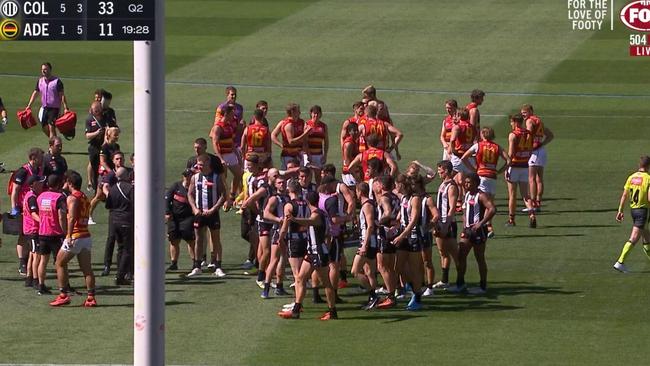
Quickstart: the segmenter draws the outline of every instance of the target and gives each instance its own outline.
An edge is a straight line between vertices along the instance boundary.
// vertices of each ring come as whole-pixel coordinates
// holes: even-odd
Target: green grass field
[[[312,364],[343,365],[375,364],[534,365],[646,365],[650,356],[647,345],[650,330],[645,324],[648,305],[650,262],[637,247],[625,263],[634,272],[625,276],[611,269],[630,231],[629,213],[621,226],[613,220],[624,179],[636,168],[638,157],[648,151],[650,62],[646,59],[628,57],[628,31],[618,20],[614,31],[573,32],[566,18],[566,4],[560,1],[432,1],[254,0],[246,1],[168,0],[167,5],[167,114],[166,183],[176,181],[197,137],[207,137],[216,104],[222,100],[224,85],[235,84],[248,118],[257,99],[269,100],[273,125],[280,119],[286,102],[297,101],[305,114],[311,104],[320,104],[334,136],[365,85],[375,84],[405,136],[400,167],[415,159],[434,165],[441,156],[438,138],[446,98],[455,98],[464,105],[475,87],[486,91],[482,123],[495,127],[498,142],[506,144],[507,115],[529,102],[557,137],[549,151],[544,211],[535,230],[525,227],[525,216],[520,216],[517,227],[506,229],[505,184],[499,180],[497,236],[488,242],[489,294],[482,298],[441,293],[425,300],[425,310],[414,314],[401,310],[366,312],[356,310],[363,297],[341,293],[348,302],[339,308],[340,320],[324,323],[317,320],[325,307],[307,304],[301,321],[284,321],[274,314],[290,297],[262,301],[252,277],[244,276],[238,266],[245,259],[247,244],[239,238],[239,215],[222,214],[226,280],[205,276],[189,282],[172,273],[166,277],[166,361],[171,364],[267,365]],[[132,363],[132,289],[115,287],[110,278],[98,277],[98,308],[49,308],[50,297],[40,297],[24,286],[16,271],[15,238],[3,234],[0,252],[0,363]],[[45,137],[36,128],[25,132],[15,124],[15,111],[25,106],[42,62],[50,61],[64,82],[70,106],[79,113],[87,110],[96,87],[110,89],[123,133],[119,142],[125,151],[132,152],[132,47],[130,43],[0,42],[0,93],[12,121],[0,139],[0,159],[13,169],[23,163],[30,146],[46,147]],[[70,167],[84,172],[87,156],[80,126],[77,138],[63,146]],[[107,216],[100,208],[93,231],[95,272],[101,271]],[[478,282],[476,266],[469,258],[468,282]],[[329,160],[338,162],[339,147],[334,138]],[[180,266],[187,270],[191,265],[183,250]],[[80,288],[82,281],[76,271],[71,283]],[[2,210],[9,208],[8,196],[1,195]],[[4,188],[9,174],[1,174],[0,186]]]

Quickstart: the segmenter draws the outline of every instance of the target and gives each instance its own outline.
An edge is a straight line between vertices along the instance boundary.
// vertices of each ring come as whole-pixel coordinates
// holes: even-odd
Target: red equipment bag
[[[31,109],[27,109],[25,110],[21,110],[17,111],[17,117],[19,121],[22,128],[24,129],[28,129],[35,126],[37,122],[32,113]]]
[[[76,113],[72,111],[69,111],[65,113],[55,121],[55,126],[64,137],[68,140],[74,139],[76,132],[76,127],[77,117]]]

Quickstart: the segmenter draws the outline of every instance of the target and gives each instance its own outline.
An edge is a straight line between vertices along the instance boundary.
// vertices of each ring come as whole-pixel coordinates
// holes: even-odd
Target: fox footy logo
[[[621,11],[620,16],[621,21],[629,28],[637,31],[646,32],[650,32],[650,0],[637,0],[639,1],[634,1],[625,6]]]

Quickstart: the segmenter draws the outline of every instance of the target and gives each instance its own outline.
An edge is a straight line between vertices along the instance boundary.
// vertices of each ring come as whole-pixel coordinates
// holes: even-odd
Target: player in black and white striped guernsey
[[[344,241],[345,243],[344,233],[347,225],[343,223],[340,233],[337,238],[332,238],[332,248],[333,255],[330,256],[330,279],[335,289],[339,289],[347,287],[347,262],[344,250]],[[343,182],[337,180],[336,188],[336,192],[338,200],[338,216],[347,216],[346,221],[352,221],[355,215],[356,205],[355,192]],[[321,172],[322,178],[329,176],[335,179],[336,175],[336,167],[332,164],[325,164]]]
[[[319,319],[324,320],[338,319],[335,303],[335,292],[329,279],[328,272],[329,255],[326,239],[328,230],[327,226],[328,224],[324,212],[318,208],[319,195],[315,192],[310,192],[305,196],[310,208],[310,218],[299,218],[285,214],[286,220],[308,228],[308,239],[307,253],[301,265],[295,288],[296,293],[294,306],[291,310],[284,308],[277,314],[281,317],[287,319],[299,319],[306,290],[306,281],[311,278],[312,272],[316,271],[321,284],[325,289],[328,307],[328,311]]]
[[[433,296],[434,276],[435,273],[432,261],[432,252],[433,240],[432,229],[439,220],[440,215],[435,202],[434,198],[427,193],[425,187],[425,178],[418,174],[412,178],[414,183],[414,194],[421,196],[421,209],[420,218],[421,222],[418,227],[422,236],[423,243],[421,253],[424,266],[424,273],[426,289],[422,296]]]
[[[449,273],[450,263],[452,259],[456,265],[458,261],[457,226],[455,218],[455,209],[459,193],[458,187],[453,179],[453,166],[451,162],[447,160],[442,160],[437,165],[437,171],[442,181],[438,189],[436,205],[440,215],[440,218],[435,228],[434,233],[441,260],[442,279],[435,284],[432,288],[445,288],[449,287]]]
[[[384,281],[384,285],[388,296],[376,306],[380,309],[386,309],[396,306],[395,292],[398,280],[398,275],[395,270],[396,252],[396,247],[391,241],[398,235],[400,225],[398,218],[400,210],[400,198],[393,192],[394,184],[394,179],[389,175],[384,175],[379,178],[381,185],[381,193],[379,196],[377,206],[378,235],[379,250],[377,257],[378,268]]]
[[[257,216],[256,220],[258,228],[258,239],[257,258],[259,266],[259,270],[256,282],[261,289],[264,289],[264,282],[266,278],[266,269],[269,263],[271,252],[271,237],[274,223],[263,218],[264,209],[268,200],[274,193],[275,178],[279,177],[279,171],[274,168],[270,168],[266,174],[266,176],[260,175],[249,181],[249,196],[242,204],[242,208],[251,207],[255,207],[255,212],[257,212]]]
[[[464,277],[467,265],[467,257],[469,253],[473,248],[479,271],[480,279],[480,287],[468,289],[469,293],[478,295],[485,294],[487,289],[487,266],[485,257],[485,253],[488,229],[487,224],[495,215],[496,209],[489,196],[478,189],[480,182],[479,175],[472,173],[464,178],[463,183],[466,192],[463,206],[465,210],[464,215],[464,228],[461,234],[458,266],[459,276],[459,290],[465,288]]]
[[[201,154],[197,159],[196,167],[200,170],[192,177],[188,190],[188,199],[195,217],[194,224],[196,240],[195,249],[195,257],[193,269],[187,276],[195,276],[201,273],[201,261],[203,249],[205,244],[208,240],[208,234],[210,235],[215,261],[216,268],[214,274],[216,277],[225,277],[226,275],[221,268],[222,256],[222,248],[220,240],[220,222],[219,211],[223,205],[226,199],[223,181],[218,173],[214,172],[210,164],[210,157],[206,154]]]
[[[269,264],[266,269],[266,276],[261,297],[265,299],[269,297],[269,293],[271,284],[271,280],[274,274],[276,275],[276,288],[275,295],[280,296],[289,295],[284,289],[282,280],[284,276],[284,271],[285,261],[287,257],[286,238],[280,236],[280,232],[284,219],[284,206],[290,200],[286,193],[286,181],[282,176],[278,176],[274,181],[275,189],[275,194],[269,198],[264,208],[263,217],[266,222],[273,222],[273,226],[271,236],[271,254]]]
[[[365,310],[370,310],[376,307],[379,302],[379,298],[376,294],[377,282],[375,274],[376,270],[376,258],[378,249],[378,245],[376,223],[376,202],[368,198],[370,189],[368,183],[362,182],[356,186],[356,193],[361,205],[359,215],[360,241],[358,250],[354,258],[351,272],[359,280],[361,284],[369,293],[368,302],[361,308]]]

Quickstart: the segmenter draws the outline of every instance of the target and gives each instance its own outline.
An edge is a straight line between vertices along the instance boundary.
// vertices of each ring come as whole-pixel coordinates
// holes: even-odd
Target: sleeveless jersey
[[[376,134],[379,138],[379,143],[377,147],[378,149],[385,150],[388,148],[388,132],[385,126],[385,122],[381,120],[372,118],[367,118],[364,125],[363,134],[365,138],[366,138],[372,134]],[[370,147],[366,145],[366,149],[370,149]]]
[[[428,194],[422,196],[421,206],[420,221],[419,226],[420,232],[423,237],[427,235],[431,229],[431,223],[432,215],[427,205],[427,200],[431,198]]]
[[[359,216],[360,240],[360,245],[362,245],[366,239],[366,232],[368,231],[369,223],[369,218],[367,218],[363,210],[363,208],[366,204],[370,204],[376,213],[376,204],[374,200],[367,199],[361,206]],[[369,248],[377,248],[377,234],[376,230],[370,233],[369,242]]]
[[[294,121],[291,117],[287,117],[280,122],[281,126],[281,131],[283,139],[282,142],[282,149],[281,156],[286,156],[297,157],[302,149],[302,142],[300,141],[290,144],[286,133],[285,129],[288,124],[292,124],[294,131],[294,138],[303,134],[304,130],[304,122],[301,118],[296,121]]]
[[[353,124],[357,126],[357,130],[359,126],[359,121],[360,117],[354,115],[350,117],[345,121],[344,120],[343,125],[345,125],[347,121],[348,125],[350,124]],[[349,136],[346,129],[344,135],[344,139]]]
[[[516,128],[512,133],[515,135],[513,156],[511,156],[511,167],[528,167],[528,161],[531,155],[533,148],[533,137],[528,130],[520,128]]]
[[[438,189],[437,199],[436,206],[440,212],[440,221],[443,223],[452,222],[456,221],[454,215],[448,216],[450,209],[450,205],[448,192],[450,187],[456,185],[452,180],[445,182],[441,183]]]
[[[536,115],[531,115],[527,118],[532,121],[533,127],[533,131],[531,132],[533,135],[533,148],[536,149],[539,147],[544,138],[544,125],[541,119]]]
[[[462,121],[462,120],[458,122],[459,132],[455,141],[454,141],[456,153],[455,154],[460,157],[470,148],[473,142],[474,136],[474,132],[472,127],[468,121]]]
[[[24,200],[26,195],[31,189],[28,184],[26,184],[27,180],[30,176],[35,175],[43,176],[44,171],[42,166],[37,169],[33,169],[29,163],[23,165],[23,168],[26,170],[27,174],[24,181],[22,183],[18,197],[18,203],[22,203]]]
[[[290,203],[292,208],[292,215],[297,218],[309,218],[311,214],[307,201],[300,198],[296,198],[298,199],[291,200],[287,203]],[[294,238],[300,238],[305,239],[307,236],[307,227],[302,226],[294,222],[290,222],[288,228],[288,233],[289,239]]]
[[[367,148],[367,147],[364,134],[359,132],[358,141],[358,147],[359,153],[360,153],[364,152]],[[361,129],[362,125],[364,130],[366,128],[367,118],[364,116],[362,116],[357,119],[358,129],[361,132],[362,128]]]
[[[448,143],[450,142],[452,131],[454,124],[453,120],[453,116],[449,115],[448,115],[444,118],[443,123],[444,129],[445,131],[444,136],[444,140]]]
[[[473,129],[474,134],[475,138],[477,136],[479,136],[480,128],[480,113],[477,119],[476,124]],[[465,108],[466,109],[469,111],[470,111],[473,109],[477,109],[478,107],[478,105],[474,102],[470,102],[472,103],[467,104]]]
[[[83,192],[79,191],[75,191],[71,195],[77,199],[77,204],[76,215],[77,219],[73,227],[72,236],[73,239],[81,238],[90,237],[90,233],[88,230],[88,222],[90,214],[90,202],[87,197]]]
[[[403,232],[408,225],[409,225],[411,220],[410,215],[413,209],[411,202],[412,197],[403,196],[401,200],[400,208],[401,212],[401,228]],[[419,227],[422,226],[422,218],[418,217],[416,223],[408,234],[410,240],[417,240],[422,238],[422,236]]]
[[[325,217],[325,213],[319,209],[313,210],[318,213],[320,222],[321,225],[315,226],[309,226],[308,229],[309,234],[308,239],[307,254],[314,255],[319,255],[328,254],[329,252],[326,242],[326,234],[328,231],[328,223]]]
[[[226,122],[222,119],[215,124],[221,128],[221,132],[219,140],[217,141],[217,145],[221,154],[228,154],[233,152],[234,140],[235,130],[232,124]]]
[[[323,155],[323,149],[324,143],[326,136],[326,124],[320,121],[309,120],[306,124],[312,128],[307,137],[308,141],[308,148],[309,154],[316,155]]]
[[[288,196],[281,194],[276,194],[275,196],[277,200],[277,203],[275,209],[274,215],[280,218],[284,218],[284,207],[285,205],[289,200]],[[274,230],[279,232],[281,224],[274,223]]]
[[[341,224],[333,224],[333,218],[327,207],[332,205],[331,201],[335,201],[336,211],[333,216],[339,216],[341,215],[339,199],[339,196],[336,192],[331,194],[319,193],[319,197],[318,208],[324,212],[330,228],[329,233],[333,238],[339,236],[342,231]]]
[[[480,177],[484,177],[496,179],[497,175],[497,164],[501,151],[499,145],[490,141],[480,141],[477,146],[478,146],[476,155],[477,173]]]
[[[268,127],[258,124],[252,124],[247,127],[246,144],[247,142],[247,152],[262,153],[270,153],[270,146],[266,146],[265,143],[267,140],[269,133]]]
[[[342,170],[343,174],[349,174],[349,164],[351,160],[347,160],[345,156],[345,147],[350,144],[352,144],[352,148],[351,150],[352,159],[359,153],[358,148],[358,146],[353,138],[353,137],[348,135],[344,139],[342,149],[342,155],[343,159],[342,160]]]
[[[370,178],[368,167],[368,161],[374,158],[380,160],[383,164],[385,169],[386,164],[385,155],[384,157],[385,151],[380,149],[374,148],[369,148],[363,152],[361,160],[362,160],[362,168],[364,176],[364,181],[368,181]]]
[[[60,199],[64,199],[63,194],[59,192],[45,191],[38,196],[37,200],[40,220],[39,227],[39,235],[44,236],[63,236],[64,233],[59,221],[59,210],[57,206]]]
[[[205,175],[201,173],[198,173],[193,176],[195,187],[195,205],[200,210],[209,210],[215,205],[219,198],[220,194],[218,190],[219,175],[215,173]]]
[[[23,216],[22,220],[23,226],[23,234],[28,235],[38,235],[39,228],[39,224],[32,218],[31,213],[38,211],[38,204],[34,204],[36,200],[36,195],[31,189],[25,196],[22,206]]]
[[[464,216],[464,228],[467,228],[481,221],[484,216],[485,208],[480,202],[479,197],[480,191],[477,191],[474,195],[469,192],[465,193],[464,202],[465,211]]]

